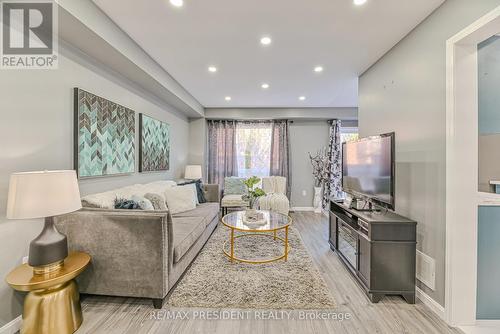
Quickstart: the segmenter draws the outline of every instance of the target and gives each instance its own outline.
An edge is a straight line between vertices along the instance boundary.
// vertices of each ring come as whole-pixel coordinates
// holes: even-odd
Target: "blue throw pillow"
[[[141,209],[138,203],[134,201],[125,199],[120,199],[116,198],[114,208],[117,209],[129,209],[134,210]]]

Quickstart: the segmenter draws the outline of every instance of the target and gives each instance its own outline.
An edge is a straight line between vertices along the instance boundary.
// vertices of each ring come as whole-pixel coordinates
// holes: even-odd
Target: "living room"
[[[431,0],[412,2],[389,0],[252,1],[128,0],[2,0],[1,72],[0,229],[0,334],[20,333],[282,333],[500,333],[499,203],[498,90],[500,56],[500,0]]]

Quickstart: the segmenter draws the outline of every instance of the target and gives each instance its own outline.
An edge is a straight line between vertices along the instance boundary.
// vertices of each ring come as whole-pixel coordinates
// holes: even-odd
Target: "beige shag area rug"
[[[301,309],[305,310],[320,309],[331,309],[336,306],[328,288],[305,248],[297,231],[292,227],[289,231],[289,242],[291,249],[286,262],[282,260],[275,262],[263,264],[230,263],[229,259],[223,254],[222,248],[225,241],[229,239],[229,229],[223,226],[219,226],[167,300],[167,307],[237,308],[242,309]],[[269,238],[256,236],[236,239],[236,256],[249,259],[268,258],[282,254],[283,250],[283,243]],[[284,236],[284,232],[279,232],[279,236]]]

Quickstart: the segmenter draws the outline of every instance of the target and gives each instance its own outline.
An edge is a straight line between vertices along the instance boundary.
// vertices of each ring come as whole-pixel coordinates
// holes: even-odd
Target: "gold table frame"
[[[287,262],[289,253],[291,248],[288,241],[289,229],[293,219],[287,214],[288,224],[271,229],[242,229],[229,224],[224,221],[227,215],[225,215],[221,220],[222,224],[230,229],[230,238],[224,242],[222,248],[223,252],[229,259],[232,263],[239,262],[253,264],[261,264],[273,262],[283,259]],[[252,260],[241,258],[235,256],[235,240],[240,238],[249,237],[254,237],[256,236],[273,238],[274,241],[279,240],[283,241],[284,245],[284,251],[282,255],[273,258],[261,260]],[[276,234],[281,230],[285,230],[285,237],[283,238]],[[243,232],[244,234],[235,236],[235,231]],[[230,247],[229,253],[226,249],[229,241]],[[272,231],[273,235],[268,234]]]

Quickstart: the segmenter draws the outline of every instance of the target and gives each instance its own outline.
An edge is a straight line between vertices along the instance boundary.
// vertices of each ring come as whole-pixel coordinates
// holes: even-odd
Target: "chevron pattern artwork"
[[[74,88],[75,108],[75,168],[80,178],[133,173],[135,169],[135,112],[132,110],[78,88]]]
[[[170,128],[169,124],[160,121],[142,114],[139,115],[140,147],[140,160],[139,167],[140,172],[156,171],[169,170],[170,141]]]

